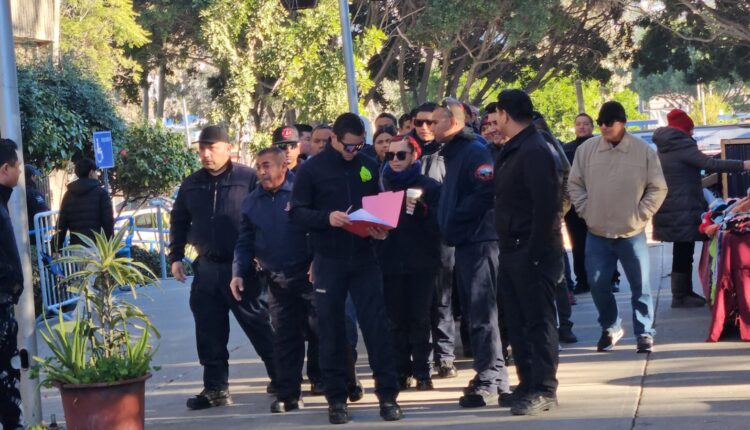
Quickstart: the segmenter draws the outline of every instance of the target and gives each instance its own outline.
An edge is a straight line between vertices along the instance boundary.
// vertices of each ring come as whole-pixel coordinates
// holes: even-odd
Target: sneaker
[[[328,410],[329,422],[332,424],[345,424],[349,422],[350,418],[348,412],[348,406],[344,403],[336,403],[329,406]]]
[[[223,406],[232,404],[232,400],[228,390],[214,390],[204,389],[200,394],[188,399],[186,405],[189,410],[196,410],[207,409],[212,407]]]
[[[552,395],[548,395],[534,394],[523,398],[516,402],[511,408],[511,413],[514,415],[537,415],[542,412],[550,410],[558,406],[558,402],[556,396]]]
[[[567,327],[561,327],[558,331],[559,337],[559,341],[562,343],[570,344],[578,342],[578,340],[574,333],[573,333],[571,328]]]
[[[266,393],[269,394],[276,394],[276,389],[274,384],[272,380],[271,382],[269,382],[266,388]]]
[[[403,413],[399,405],[398,405],[395,400],[392,401],[384,401],[380,403],[380,415],[384,421],[397,421],[403,419]]]
[[[350,402],[357,402],[363,398],[364,394],[364,389],[360,381],[357,379],[356,384],[348,387],[348,398]]]
[[[418,379],[416,383],[416,390],[419,391],[426,391],[433,390],[434,388],[433,382],[431,378],[427,377],[429,378],[419,379]]]
[[[441,378],[453,378],[457,377],[457,370],[453,362],[448,360],[441,360],[438,370],[438,376]]]
[[[467,386],[462,389],[463,394],[466,395],[474,391],[477,387],[477,383],[475,379],[471,379],[473,380],[470,380]]]
[[[597,351],[600,352],[610,351],[624,335],[624,331],[623,328],[620,328],[615,331],[610,333],[610,332],[606,330],[602,332],[602,334],[597,344]]]
[[[498,402],[499,396],[496,390],[490,391],[483,388],[474,388],[459,399],[459,406],[466,408],[473,408],[484,407]]]
[[[310,388],[310,392],[311,396],[321,396],[325,394],[325,388],[322,382],[311,382]]]
[[[509,392],[499,393],[498,406],[502,408],[508,407],[512,407],[515,403],[523,398],[524,394],[518,390],[512,391],[514,392]]]
[[[651,353],[653,350],[653,336],[647,334],[643,334],[638,337],[637,344],[637,353]]]
[[[270,407],[271,413],[283,413],[288,412],[299,409],[304,407],[304,403],[299,399],[286,400],[288,401],[277,400],[272,403]]]
[[[401,391],[405,391],[409,389],[412,385],[415,379],[410,376],[404,376],[406,377],[401,377],[399,380],[399,390]]]

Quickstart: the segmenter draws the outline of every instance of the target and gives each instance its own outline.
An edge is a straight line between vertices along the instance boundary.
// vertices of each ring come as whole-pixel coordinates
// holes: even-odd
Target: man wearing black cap
[[[300,137],[298,129],[294,126],[288,125],[277,128],[273,133],[272,138],[272,144],[282,150],[285,154],[288,169],[295,173],[300,154]]]
[[[378,167],[375,161],[359,153],[364,146],[365,130],[362,120],[355,114],[345,113],[334,122],[332,140],[323,151],[302,165],[296,175],[292,198],[290,215],[292,220],[310,230],[314,255],[313,268],[315,295],[318,318],[320,349],[320,362],[329,409],[329,421],[333,424],[344,424],[350,420],[346,400],[348,395],[346,358],[348,345],[345,330],[345,302],[349,292],[355,305],[375,381],[375,390],[380,403],[380,415],[387,422],[402,419],[402,411],[396,402],[398,383],[394,353],[385,310],[381,271],[374,251],[372,239],[383,240],[388,235],[384,229],[370,228],[368,232],[371,237],[363,238],[347,231],[343,227],[350,224],[349,211],[362,208],[362,197],[379,193]]]
[[[562,243],[560,228],[560,215],[561,195],[559,170],[551,148],[533,124],[533,105],[528,95],[523,90],[503,90],[499,95],[496,110],[499,131],[509,138],[496,162],[495,201],[496,226],[500,245],[500,287],[519,384],[513,393],[511,413],[515,415],[534,415],[557,406],[558,333],[556,325],[555,291],[563,276]]]
[[[646,142],[626,132],[627,117],[623,106],[614,100],[601,106],[597,121],[602,134],[587,140],[577,149],[569,180],[569,194],[577,212],[585,221],[588,228],[585,257],[588,280],[594,302],[599,313],[599,323],[603,330],[596,350],[603,352],[611,350],[624,335],[616,301],[610,285],[619,259],[631,288],[632,317],[638,353],[652,352],[655,331],[653,327],[654,310],[650,289],[649,254],[645,232],[646,226],[666,198],[667,187],[657,154]]]
[[[247,194],[256,187],[257,176],[252,168],[231,162],[229,138],[225,130],[217,126],[209,126],[201,131],[198,141],[200,158],[203,168],[183,180],[171,213],[170,232],[170,259],[174,276],[180,282],[187,280],[182,261],[187,243],[195,247],[198,257],[193,263],[195,274],[191,288],[190,305],[194,317],[199,360],[204,369],[202,393],[186,401],[188,409],[203,409],[232,403],[228,388],[228,367],[229,311],[232,312],[263,362],[270,378],[269,391],[273,390],[275,375],[273,351],[273,333],[267,306],[261,295],[260,284],[252,272],[246,276],[240,302],[233,298],[230,289],[233,257],[241,220],[241,205]]]

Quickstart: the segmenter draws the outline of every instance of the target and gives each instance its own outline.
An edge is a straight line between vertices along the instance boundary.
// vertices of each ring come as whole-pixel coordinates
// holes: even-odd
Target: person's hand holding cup
[[[412,215],[414,214],[415,207],[417,202],[422,195],[422,190],[420,189],[410,188],[406,190],[406,210],[407,214]]]

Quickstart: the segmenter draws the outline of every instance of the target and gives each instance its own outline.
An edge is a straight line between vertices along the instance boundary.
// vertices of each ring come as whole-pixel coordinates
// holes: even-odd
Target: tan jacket
[[[578,214],[585,220],[590,232],[595,235],[608,238],[629,238],[641,233],[663,202],[667,193],[667,187],[657,154],[646,142],[626,132],[621,142],[615,148],[600,136],[593,137],[582,144],[576,151],[568,183],[568,189],[571,200]]]

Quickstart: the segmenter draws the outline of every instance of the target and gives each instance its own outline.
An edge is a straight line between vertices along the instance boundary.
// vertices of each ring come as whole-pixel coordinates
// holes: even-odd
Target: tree
[[[118,146],[115,161],[115,169],[110,183],[114,192],[122,193],[126,202],[141,200],[141,204],[150,198],[159,196],[169,193],[187,176],[201,166],[194,151],[186,150],[183,135],[171,132],[159,125],[152,126],[146,123],[132,125],[127,129]]]
[[[632,81],[631,85],[635,92],[640,96],[642,100],[647,101],[656,96],[661,96],[671,107],[682,109],[691,104],[696,92],[695,86],[687,83],[684,71],[678,71],[670,67],[664,72],[645,75],[638,68],[634,68],[632,72]]]
[[[127,74],[136,74],[141,70],[134,60],[126,55],[125,48],[145,45],[149,40],[149,35],[136,21],[137,14],[133,11],[132,0],[64,0],[61,9],[61,50],[75,61],[77,65],[93,74],[104,87],[108,89],[123,76]]]
[[[64,57],[58,69],[47,63],[42,63],[18,66],[18,86],[22,136],[24,143],[24,159],[45,171],[66,166],[67,162],[83,155],[93,157],[93,131],[111,130],[116,142],[121,136],[124,126],[115,109],[113,97],[104,88],[100,82]]]
[[[626,41],[630,39],[630,27],[622,21],[622,6],[606,1],[584,0],[560,1],[548,0],[532,2],[517,0],[500,2],[489,0],[467,2],[456,0],[415,0],[390,3],[359,1],[355,21],[364,26],[377,25],[388,37],[383,50],[370,61],[371,76],[375,85],[365,96],[366,103],[372,100],[383,103],[383,83],[390,80],[399,84],[401,111],[426,101],[433,81],[436,99],[449,95],[476,104],[483,104],[502,82],[513,82],[524,76],[523,88],[531,92],[558,76],[575,72],[585,78],[592,77],[605,82],[611,74],[602,65],[602,60],[613,52],[611,40]]]

